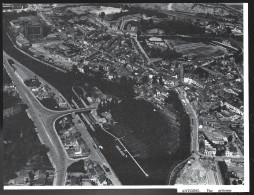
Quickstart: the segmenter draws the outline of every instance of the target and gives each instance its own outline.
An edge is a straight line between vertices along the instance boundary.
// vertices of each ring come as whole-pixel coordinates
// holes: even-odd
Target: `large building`
[[[28,6],[25,4],[20,4],[16,3],[12,4],[5,3],[3,4],[2,5],[3,10],[17,10],[26,8]]]
[[[152,46],[152,47],[155,46],[167,47],[167,46],[163,39],[158,37],[151,37],[147,40],[146,41],[147,45]]]
[[[36,24],[34,23],[30,24],[32,23],[25,25],[24,32],[25,37],[29,38],[27,39],[33,39],[31,40],[41,38],[43,37],[43,25],[42,25],[38,23]]]
[[[26,39],[31,40],[33,40],[47,36],[48,33],[50,33],[50,27],[47,26],[39,17],[35,16],[22,16],[24,17],[20,17],[17,19],[10,21],[10,28],[16,35],[19,34],[23,35]]]

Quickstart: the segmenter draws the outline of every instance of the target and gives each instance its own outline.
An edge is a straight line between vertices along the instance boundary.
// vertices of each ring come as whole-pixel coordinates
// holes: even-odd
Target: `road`
[[[198,154],[198,149],[199,151],[198,145],[199,147],[198,140],[198,118],[196,113],[189,101],[187,97],[186,98],[186,93],[182,85],[181,87],[177,87],[176,89],[178,92],[180,97],[184,100],[186,104],[185,103],[184,107],[186,111],[189,115],[191,120],[191,152],[194,153]]]
[[[102,130],[111,136],[121,144],[124,149],[124,151],[126,151],[135,163],[144,174],[147,178],[149,176],[144,170],[141,166],[136,160],[133,155],[132,155],[121,141],[120,139],[124,138],[123,137],[119,138],[120,137],[117,137],[108,131],[101,125],[100,124],[101,130]],[[74,88],[72,88],[72,89],[74,93],[77,97],[78,98],[82,100],[82,98],[80,98],[80,97],[76,92]],[[90,141],[89,139],[87,143],[91,143],[93,142],[92,138]],[[92,126],[87,120],[86,122],[91,126]],[[77,87],[81,88],[84,92],[84,89],[79,86]],[[97,118],[94,119],[97,121],[98,125],[99,123],[99,121],[98,123]],[[98,151],[95,151],[95,153],[98,153]],[[77,107],[78,107],[77,103],[76,106]],[[86,105],[84,104],[84,106],[88,106]],[[75,103],[75,102],[76,101],[72,102]],[[87,132],[88,134],[90,133],[88,132]],[[93,146],[92,149],[94,149]],[[84,137],[86,137],[85,135]],[[84,118],[84,115],[83,116]]]
[[[114,185],[121,185],[121,183],[117,177],[114,171],[111,167],[106,159],[103,155],[102,153],[93,139],[86,127],[84,121],[90,126],[90,128],[94,131],[93,127],[87,119],[83,113],[81,115],[84,120],[83,121],[79,115],[77,115],[78,118],[81,122],[82,120],[82,125],[83,127],[81,132],[80,130],[83,139],[86,143],[90,149],[91,153],[89,157],[89,159],[96,161],[98,161],[110,169],[110,173],[106,173],[106,176],[111,180]],[[81,99],[85,107],[87,107],[87,106],[84,102],[79,96],[76,92],[74,88],[72,88],[72,90],[77,97]],[[78,108],[80,107],[75,103],[74,99],[73,102],[76,106]],[[80,88],[84,91],[84,89],[78,86]]]
[[[186,93],[184,89],[184,86],[179,86],[181,87],[177,87],[176,90],[178,93],[181,99],[183,99],[185,102],[184,107],[186,111],[189,115],[191,120],[191,153],[192,153],[191,157],[195,157],[193,158],[197,159],[197,157],[209,158],[213,158],[215,160],[217,172],[218,183],[221,184],[222,184],[221,175],[220,171],[217,165],[217,161],[227,160],[231,160],[239,162],[244,162],[244,157],[236,157],[218,156],[214,156],[204,155],[200,153],[199,152],[198,132],[198,128],[199,124],[198,118],[196,113],[189,101],[187,97],[186,98]],[[174,174],[172,170],[169,181],[170,183],[173,174]],[[177,165],[173,170],[175,170],[181,163]]]
[[[198,134],[198,128],[199,124],[198,117],[195,111],[189,101],[187,97],[186,98],[186,93],[182,86],[177,88],[177,89],[179,92],[180,96],[186,103],[184,106],[184,107],[186,111],[189,115],[191,120],[191,152],[197,155],[208,158],[213,158],[218,161],[223,160],[229,160],[229,159],[240,162],[244,162],[244,157],[239,157],[217,156],[212,156],[206,155],[199,153],[199,149]]]
[[[8,74],[12,80],[17,89],[20,96],[24,103],[28,106],[28,110],[30,114],[31,118],[34,122],[39,136],[42,141],[49,149],[49,151],[56,173],[53,185],[65,185],[66,176],[67,172],[67,167],[73,163],[80,159],[73,159],[69,158],[67,153],[62,144],[60,139],[55,130],[53,125],[55,120],[60,117],[69,113],[75,112],[79,112],[88,111],[95,108],[69,109],[71,110],[59,111],[49,110],[43,106],[26,86],[16,72],[14,73],[7,60],[7,59],[12,58],[4,52],[3,57],[4,66]],[[18,64],[17,68],[25,68],[20,64]]]

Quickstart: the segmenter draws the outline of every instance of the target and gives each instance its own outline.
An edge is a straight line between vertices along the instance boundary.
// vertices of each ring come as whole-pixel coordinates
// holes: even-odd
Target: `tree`
[[[71,71],[72,73],[76,75],[79,71],[76,65],[73,65]]]
[[[149,82],[149,78],[146,74],[144,77],[143,75],[142,82],[144,84],[145,84]]]
[[[99,66],[99,71],[103,72],[104,70],[102,65]]]
[[[68,167],[67,170],[69,172],[85,172],[84,165],[84,161],[82,160],[77,161],[79,162],[75,162]]]
[[[137,33],[137,38],[138,40],[141,34],[141,32],[140,28],[138,28]]]
[[[228,26],[226,29],[226,33],[228,34],[232,34],[232,32],[230,28]]]
[[[102,20],[103,20],[105,16],[105,12],[101,12],[99,16],[100,16],[102,22]]]
[[[232,182],[233,185],[237,185],[237,182],[235,178]]]
[[[149,24],[152,25],[153,23],[153,19],[151,17],[149,20]]]
[[[100,112],[102,111],[102,106],[101,102],[100,102],[97,109],[99,113]]]
[[[49,153],[49,148],[47,148],[44,144],[38,149],[38,153],[41,155],[43,155],[47,153],[48,151]]]
[[[232,144],[234,143],[230,143],[229,146],[229,150],[233,152],[237,152],[237,148]]]
[[[199,147],[200,153],[204,154],[205,148],[205,143],[204,139],[201,139],[199,143]]]
[[[155,76],[157,75],[153,76],[152,84],[153,82],[153,84],[157,83],[157,76]]]
[[[231,142],[233,138],[232,135],[229,135],[228,140],[228,142]]]
[[[225,150],[226,150],[224,145],[219,145],[219,144],[215,147],[217,148],[216,155],[217,156],[221,156],[225,155]]]
[[[84,64],[83,69],[85,74],[88,74],[89,72],[89,66],[85,65]]]
[[[159,79],[159,82],[162,87],[163,85],[164,87],[164,83],[161,76]]]
[[[127,82],[127,77],[126,76],[122,76],[120,79],[120,83],[122,84],[126,84]]]
[[[230,185],[230,183],[228,173],[228,167],[226,163],[224,162],[226,161],[219,161],[218,164],[222,174],[221,174],[223,178],[225,186],[226,185]]]
[[[31,181],[35,180],[34,179],[34,173],[31,171],[29,171],[28,174]]]

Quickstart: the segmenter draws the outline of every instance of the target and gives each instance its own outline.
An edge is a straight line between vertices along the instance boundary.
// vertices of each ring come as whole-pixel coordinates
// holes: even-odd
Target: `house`
[[[215,156],[216,154],[216,149],[212,147],[206,147],[205,150],[204,154],[206,155]]]
[[[7,83],[9,84],[4,84],[3,89],[4,92],[8,91],[6,92],[8,92],[17,90],[16,89],[16,87],[11,83]]]
[[[31,46],[31,44],[26,38],[21,36],[22,35],[18,35],[16,38],[16,42],[19,47],[27,49]]]
[[[99,118],[98,122],[99,120],[99,123],[106,123],[108,121],[104,118]]]
[[[104,112],[100,114],[105,118],[105,119],[107,123],[112,124],[113,122],[112,115],[108,112]]]
[[[97,185],[100,186],[106,186],[107,184],[106,177],[103,173],[103,175],[100,175],[97,179]]]
[[[74,152],[75,156],[81,156],[82,154],[82,150],[80,146],[78,145],[74,147],[75,153]]]
[[[228,110],[229,109],[231,111],[241,115],[243,115],[243,106],[238,103],[239,104],[236,103],[233,107],[233,105],[227,102],[224,103],[224,104]]]
[[[233,152],[231,152],[228,150],[225,151],[225,156],[233,156]]]

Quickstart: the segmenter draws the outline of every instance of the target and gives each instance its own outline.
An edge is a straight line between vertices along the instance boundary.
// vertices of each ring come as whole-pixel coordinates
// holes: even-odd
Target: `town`
[[[150,158],[159,158],[163,155],[176,155],[178,159],[173,163],[174,167],[165,168],[164,185],[244,185],[244,118],[243,63],[243,15],[242,10],[223,5],[195,3],[186,11],[172,11],[170,7],[162,8],[146,4],[125,3],[101,5],[86,3],[80,4],[5,4],[4,21],[6,34],[18,51],[39,63],[44,67],[52,68],[57,72],[68,75],[69,80],[62,81],[62,85],[70,86],[68,97],[58,88],[45,78],[29,68],[5,50],[7,59],[5,68],[14,72],[13,77],[20,77],[28,92],[39,101],[42,106],[55,112],[49,112],[55,120],[52,128],[64,155],[66,166],[66,178],[60,185],[107,185],[134,184],[127,181],[116,162],[108,159],[110,154],[104,146],[113,147],[119,162],[126,160],[146,179],[135,185],[148,183],[153,174],[146,160]],[[13,85],[4,85],[6,91],[13,90]],[[109,146],[104,139],[112,139],[113,146]],[[145,119],[137,114],[148,113]],[[158,122],[153,123],[148,121],[150,117]],[[182,155],[177,154],[180,148],[184,151]],[[142,113],[137,107],[144,107]],[[163,129],[170,128],[170,133]],[[146,125],[138,124],[143,121]]]

